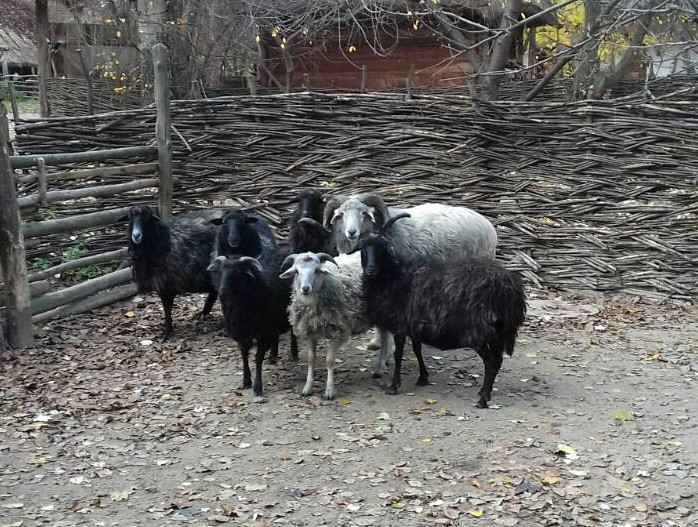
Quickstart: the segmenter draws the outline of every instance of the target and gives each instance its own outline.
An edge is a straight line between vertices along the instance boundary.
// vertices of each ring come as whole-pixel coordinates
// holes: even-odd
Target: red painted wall
[[[361,66],[366,65],[366,89],[371,90],[380,90],[398,87],[404,89],[411,67],[413,71],[413,86],[421,87],[466,86],[464,73],[473,71],[465,56],[453,57],[453,52],[443,45],[435,36],[402,37],[387,56],[379,56],[366,44],[356,44],[356,52],[348,52],[349,43],[344,43],[340,51],[337,41],[327,42],[321,53],[307,45],[292,47],[291,52],[294,59],[294,77],[292,85],[297,88],[303,87],[306,79],[312,89],[327,88],[357,90],[361,87]],[[281,52],[277,44],[270,42],[264,46],[266,64],[279,81],[285,86],[286,82],[286,69],[281,58]],[[269,78],[262,70],[260,79],[264,87],[268,86]]]

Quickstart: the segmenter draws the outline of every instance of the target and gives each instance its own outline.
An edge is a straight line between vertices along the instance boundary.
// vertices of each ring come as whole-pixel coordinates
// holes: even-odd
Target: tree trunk
[[[604,75],[599,75],[596,79],[591,93],[590,98],[597,99],[602,98],[608,90],[612,90],[617,84],[621,80],[625,77],[638,51],[636,48],[642,45],[652,19],[655,15],[651,11],[642,15],[638,21],[629,42],[629,46],[616,66],[611,71]]]
[[[522,0],[509,0],[503,13],[499,28],[503,32],[495,41],[490,57],[487,69],[487,75],[484,80],[483,85],[483,95],[486,100],[497,100],[499,97],[499,88],[505,73],[504,69],[508,61],[511,57],[512,44],[517,32],[509,29],[510,27],[518,22],[522,8]]]
[[[579,64],[574,76],[574,87],[573,91],[575,98],[582,94],[584,97],[589,86],[590,86],[593,73],[597,68],[598,52],[598,44],[591,38],[582,48],[580,55]],[[601,13],[601,0],[585,0],[585,38],[590,38],[593,30],[597,25],[597,21]]]

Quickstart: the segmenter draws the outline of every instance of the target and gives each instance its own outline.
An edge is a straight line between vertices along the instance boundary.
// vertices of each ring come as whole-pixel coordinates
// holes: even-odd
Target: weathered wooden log
[[[101,167],[82,170],[48,173],[46,177],[48,182],[63,180],[73,180],[97,178],[106,178],[118,176],[131,175],[153,174],[157,172],[158,165],[157,162],[143,163],[113,167]],[[37,174],[30,174],[15,178],[17,182],[23,184],[31,184],[37,181]]]
[[[96,294],[60,307],[33,316],[31,320],[35,323],[42,323],[55,318],[78,314],[93,310],[131,297],[137,294],[137,285],[133,283],[124,284],[107,291],[101,291]]]
[[[65,218],[35,222],[26,222],[22,224],[24,235],[28,238],[38,237],[53,234],[57,234],[76,231],[96,227],[102,227],[110,225],[118,221],[120,218],[128,213],[130,207],[121,207],[121,208],[79,215]]]
[[[13,169],[37,166],[39,158],[43,158],[47,165],[56,165],[74,163],[94,162],[103,161],[111,159],[120,159],[138,157],[154,157],[158,151],[157,147],[139,146],[134,147],[129,147],[81,152],[53,154],[11,156],[10,160]]]
[[[160,43],[153,47],[152,53],[154,68],[156,109],[157,107],[156,134],[157,139],[159,188],[158,187],[158,210],[160,217],[164,220],[170,219],[172,215],[173,185],[172,144],[172,125],[169,88],[168,71],[167,67],[169,60],[167,47]]]
[[[45,312],[60,306],[64,305],[106,289],[129,282],[132,278],[132,272],[130,267],[128,268],[116,271],[101,276],[58,291],[46,294],[36,299],[31,302],[31,311],[32,315]]]
[[[128,255],[128,249],[125,248],[81,258],[67,262],[39,271],[30,274],[28,278],[30,283],[35,281],[42,280],[67,271],[84,267],[121,260]]]
[[[89,187],[73,190],[55,191],[45,192],[44,201],[46,203],[79,199],[90,197],[107,197],[131,191],[158,186],[158,179],[154,178],[118,184]],[[29,196],[18,199],[20,208],[31,207],[41,204],[41,194],[37,193]]]
[[[3,130],[8,126],[4,106],[0,104],[0,267],[3,273],[4,289],[7,305],[4,315],[8,342],[11,347],[18,348],[30,347],[34,344],[33,329],[31,324],[29,283],[27,279],[27,272],[23,233],[22,233],[14,179],[8,155],[8,139]]]
[[[42,281],[29,282],[30,298],[35,298],[45,294],[52,288],[51,284],[46,280],[40,280]],[[6,305],[6,300],[4,296],[0,290],[0,308],[4,308]]]

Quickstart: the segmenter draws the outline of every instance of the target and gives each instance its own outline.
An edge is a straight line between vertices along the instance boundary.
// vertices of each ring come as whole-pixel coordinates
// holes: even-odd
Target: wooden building
[[[37,61],[36,45],[34,39],[34,15],[31,6],[23,0],[3,0],[0,10],[0,62],[2,75],[7,76],[12,74],[27,75],[36,73]]]
[[[260,78],[262,86],[273,88],[307,88],[353,90],[382,90],[406,87],[408,80],[415,87],[444,87],[467,86],[468,77],[475,69],[461,49],[453,45],[453,33],[473,42],[483,39],[483,32],[469,33],[475,27],[462,24],[459,20],[471,20],[482,27],[498,27],[504,4],[498,0],[440,0],[439,7],[456,18],[424,14],[416,15],[411,11],[424,11],[419,2],[405,2],[401,12],[393,11],[394,4],[387,5],[379,21],[376,15],[381,9],[380,1],[353,3],[351,15],[340,14],[332,17],[307,7],[305,13],[314,11],[316,19],[307,21],[310,29],[297,31],[286,38],[284,27],[298,27],[298,19],[292,11],[278,15],[280,3],[274,4],[259,20],[271,19],[275,15],[280,24],[270,27],[260,26],[261,34],[258,38],[261,65]],[[523,61],[523,26],[520,26],[512,47],[512,55],[519,63]],[[536,0],[524,3],[520,20],[541,12],[542,4]],[[557,15],[550,13],[531,20],[530,26],[557,25]],[[486,61],[486,51],[479,50],[479,62]],[[324,26],[312,25],[318,18],[324,20]],[[354,21],[349,24],[340,20]]]

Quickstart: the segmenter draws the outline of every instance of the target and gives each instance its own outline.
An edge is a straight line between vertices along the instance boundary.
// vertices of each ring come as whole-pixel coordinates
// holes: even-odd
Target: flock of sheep
[[[298,205],[290,220],[290,235],[285,247],[279,244],[263,217],[238,209],[208,209],[184,213],[163,222],[146,206],[133,207],[129,214],[128,238],[134,279],[142,292],[155,290],[161,298],[165,314],[164,339],[172,332],[172,309],[175,295],[197,292],[209,293],[201,315],[206,317],[219,296],[228,335],[237,342],[243,361],[243,388],[252,387],[256,397],[262,395],[262,363],[268,351],[270,361],[277,361],[279,336],[291,330],[291,357],[298,358],[297,338],[308,350],[308,370],[303,395],[313,392],[315,354],[320,340],[327,340],[327,374],[325,398],[335,397],[334,374],[335,354],[354,336],[362,335],[373,325],[377,336],[368,347],[378,349],[373,376],[384,373],[390,353],[394,352],[394,371],[389,393],[396,393],[400,385],[400,372],[405,340],[410,337],[419,365],[418,385],[428,384],[428,374],[421,352],[422,343],[442,349],[473,348],[483,360],[486,373],[476,406],[486,408],[505,352],[511,356],[519,327],[523,324],[527,307],[521,279],[494,260],[497,241],[496,230],[486,218],[468,208],[429,203],[407,209],[388,208],[380,196],[373,193],[333,197],[326,202],[316,190],[302,190],[294,201]],[[256,346],[256,372],[252,380],[248,358],[251,347]]]

